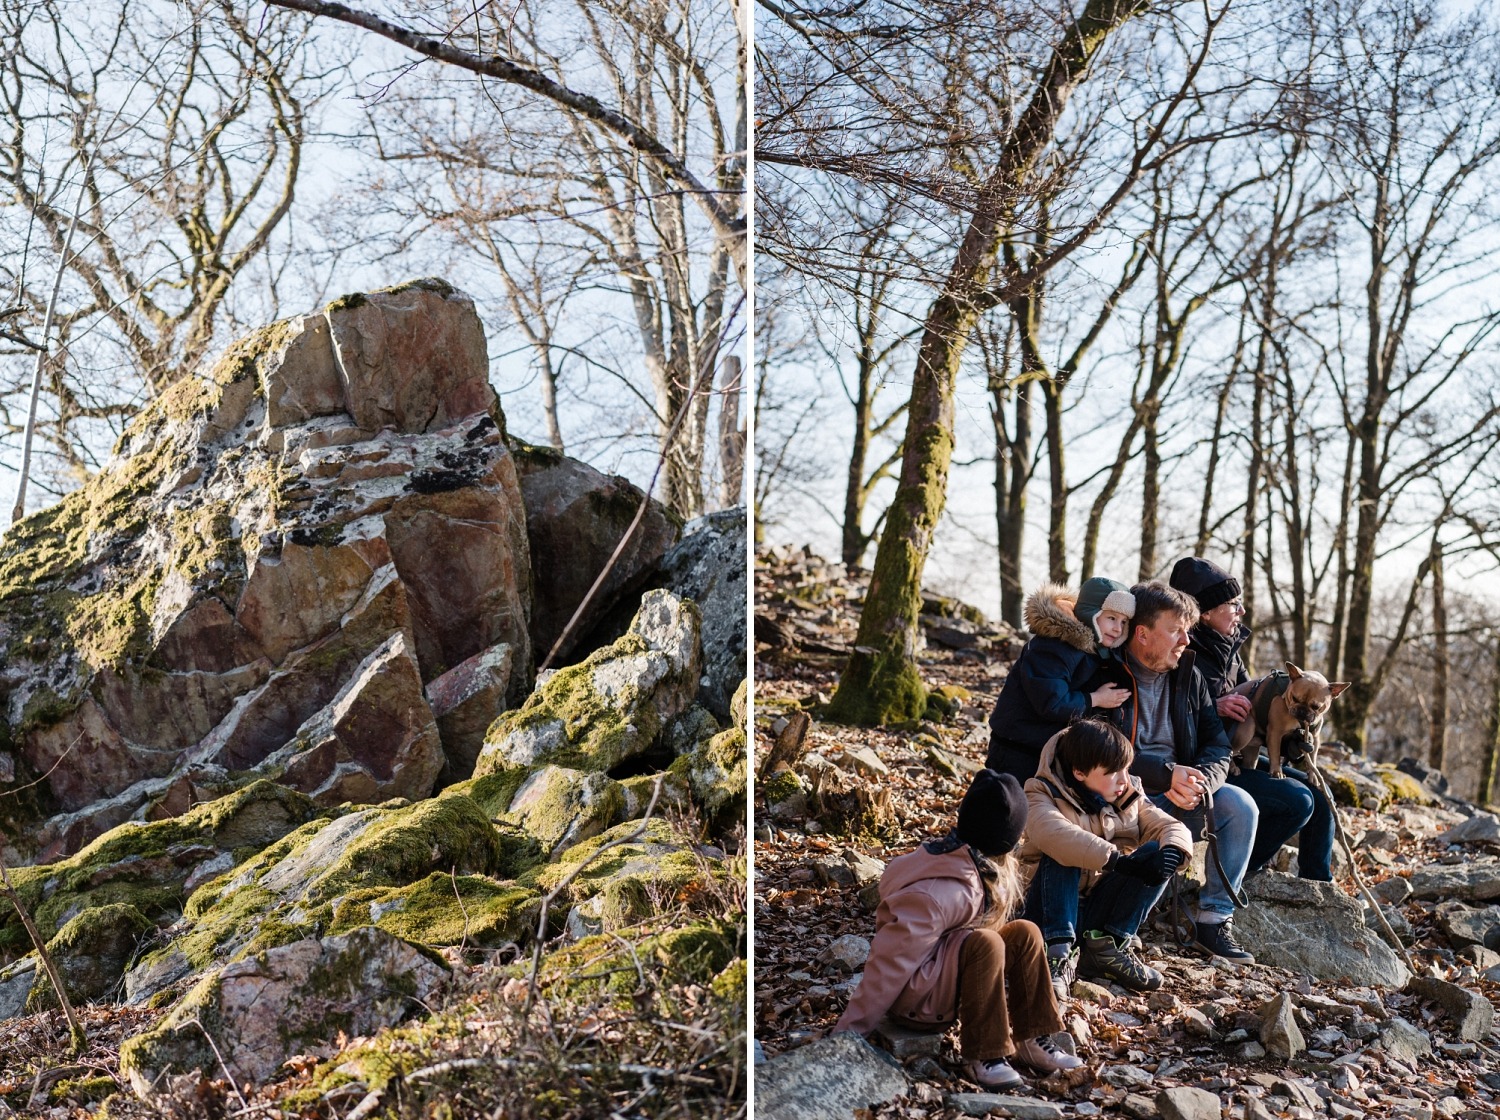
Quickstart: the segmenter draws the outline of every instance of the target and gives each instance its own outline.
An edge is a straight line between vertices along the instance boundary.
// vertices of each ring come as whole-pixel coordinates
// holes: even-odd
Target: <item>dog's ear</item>
[[[1303,677],[1303,671],[1293,663],[1286,661],[1284,663],[1291,679],[1295,680]]]
[[[1335,682],[1329,684],[1330,692],[1330,698],[1336,698],[1349,687],[1350,682]]]

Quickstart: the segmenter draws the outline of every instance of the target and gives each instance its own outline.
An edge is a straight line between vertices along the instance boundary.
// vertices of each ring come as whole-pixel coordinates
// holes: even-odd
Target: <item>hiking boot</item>
[[[1198,945],[1210,954],[1238,964],[1254,964],[1254,956],[1237,943],[1231,928],[1231,920],[1227,919],[1217,923],[1196,922],[1196,940]]]
[[[1040,1036],[1034,1039],[1024,1041],[1017,1045],[1014,1058],[1024,1064],[1039,1072],[1050,1073],[1055,1071],[1077,1069],[1084,1065],[1083,1060],[1062,1050],[1055,1044],[1050,1036]]]
[[[970,1078],[985,1088],[1004,1089],[1015,1088],[1024,1084],[1024,1078],[1004,1058],[990,1061],[971,1061],[968,1065]]]
[[[1068,946],[1064,952],[1056,953],[1049,947],[1047,963],[1053,989],[1059,1002],[1069,999],[1072,983],[1078,971],[1079,951],[1076,946]]]
[[[1153,991],[1161,987],[1163,980],[1161,973],[1143,963],[1126,947],[1119,945],[1114,937],[1099,931],[1089,931],[1083,936],[1079,968],[1080,976],[1109,979],[1132,991]]]

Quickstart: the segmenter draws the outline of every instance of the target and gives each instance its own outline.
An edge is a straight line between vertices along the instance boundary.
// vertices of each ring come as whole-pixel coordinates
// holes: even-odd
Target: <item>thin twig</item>
[[[233,1075],[227,1066],[218,1047],[212,1036],[196,1016],[188,1021],[196,1025],[207,1041],[220,1067],[244,1110],[249,1111],[251,1107],[241,1091]]]
[[[1314,763],[1310,762],[1306,770],[1315,778],[1322,793],[1327,798],[1332,812],[1337,834],[1348,858],[1351,872],[1357,885],[1362,891],[1379,921],[1380,926],[1390,943],[1403,958],[1413,976],[1419,974],[1416,965],[1385,916],[1378,901],[1364,880],[1359,870],[1337,805],[1323,775]]]
[[[69,1027],[71,1052],[75,1057],[84,1053],[88,1046],[87,1037],[68,996],[54,962],[39,931],[10,879],[3,857],[3,845],[0,845],[0,882],[3,886],[30,937],[65,1015]]]

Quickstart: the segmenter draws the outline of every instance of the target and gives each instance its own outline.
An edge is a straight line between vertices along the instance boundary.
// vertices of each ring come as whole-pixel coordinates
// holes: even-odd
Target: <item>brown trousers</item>
[[[1015,1042],[1061,1031],[1063,1027],[1046,960],[1046,947],[1039,928],[1030,921],[1014,920],[997,929],[976,929],[967,936],[960,947],[958,993],[961,1056],[968,1061],[993,1061],[1013,1053]]]

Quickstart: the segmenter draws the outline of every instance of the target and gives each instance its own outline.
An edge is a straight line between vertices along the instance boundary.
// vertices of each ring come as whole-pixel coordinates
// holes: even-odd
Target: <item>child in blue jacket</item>
[[[1025,620],[1033,635],[1009,673],[990,720],[991,737],[986,766],[1024,782],[1036,773],[1043,746],[1051,737],[1091,710],[1116,708],[1130,696],[1128,690],[1108,680],[1103,672],[1105,660],[1127,639],[1135,601],[1125,584],[1105,577],[1093,577],[1083,582],[1075,601],[1069,590],[1055,584],[1045,584],[1027,598]]]

